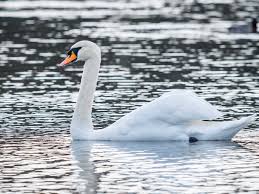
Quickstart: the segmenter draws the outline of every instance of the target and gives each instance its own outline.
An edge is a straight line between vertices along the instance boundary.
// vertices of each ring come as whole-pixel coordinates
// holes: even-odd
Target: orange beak
[[[63,66],[67,65],[72,62],[76,60],[77,58],[76,54],[73,52],[72,51],[71,55],[67,56],[67,57],[63,62],[58,65],[60,67],[65,67]]]

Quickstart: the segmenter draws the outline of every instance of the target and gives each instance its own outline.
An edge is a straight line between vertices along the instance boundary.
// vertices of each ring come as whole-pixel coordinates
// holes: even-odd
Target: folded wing
[[[215,119],[223,115],[213,106],[208,102],[203,99],[198,97],[194,92],[186,90],[173,90],[167,93],[156,99],[140,107],[128,114],[123,117],[114,123],[118,127],[126,129],[127,128],[136,128],[136,126],[151,125],[160,125],[164,123],[171,125],[175,125],[184,123],[195,120],[208,120]]]

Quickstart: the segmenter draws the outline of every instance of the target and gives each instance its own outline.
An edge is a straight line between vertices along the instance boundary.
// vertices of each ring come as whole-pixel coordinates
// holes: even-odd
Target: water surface
[[[93,113],[95,128],[100,129],[112,123],[128,112],[172,89],[191,89],[210,102],[225,114],[224,120],[239,118],[259,111],[258,96],[259,34],[231,34],[226,30],[234,21],[247,20],[259,11],[259,1],[167,1],[128,1],[124,0],[102,1],[26,1],[0,1],[0,109],[0,151],[1,155],[0,178],[0,193],[37,193],[41,192],[46,193],[114,193],[118,192],[147,193],[227,193],[251,191],[258,191],[258,126],[256,122],[239,132],[232,143],[220,142],[200,142],[193,145],[179,142],[140,142],[136,143],[110,142],[70,142],[69,127],[82,73],[82,63],[71,65],[62,72],[56,66],[65,56],[65,51],[76,41],[86,39],[96,42],[102,48],[102,62]]]

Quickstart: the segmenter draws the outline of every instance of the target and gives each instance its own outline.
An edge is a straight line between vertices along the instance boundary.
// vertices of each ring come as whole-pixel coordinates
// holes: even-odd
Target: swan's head
[[[92,58],[100,59],[101,57],[101,52],[99,47],[94,43],[90,41],[79,41],[73,45],[67,53],[67,56],[65,60],[57,66],[63,67],[73,62],[78,61],[86,61]]]

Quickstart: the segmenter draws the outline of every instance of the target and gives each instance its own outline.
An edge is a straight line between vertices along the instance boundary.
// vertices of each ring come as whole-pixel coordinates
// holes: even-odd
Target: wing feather
[[[223,115],[213,106],[210,103],[199,97],[193,92],[188,90],[173,90],[170,92],[166,93],[158,98],[144,105],[129,113],[114,123],[117,127],[119,126],[122,128],[129,128],[137,126],[146,125],[152,125],[153,122],[156,125],[162,124],[175,125],[195,120],[210,120],[215,119]]]

